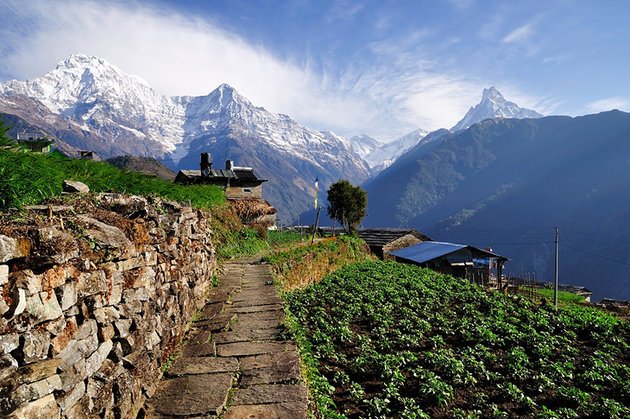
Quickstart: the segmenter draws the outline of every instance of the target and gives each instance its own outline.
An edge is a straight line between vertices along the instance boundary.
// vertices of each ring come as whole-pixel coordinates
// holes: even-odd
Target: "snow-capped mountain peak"
[[[507,118],[516,118],[520,119],[529,118],[539,118],[543,116],[536,111],[520,107],[516,104],[506,100],[502,94],[493,86],[483,90],[481,102],[475,106],[470,108],[462,120],[459,121],[451,130],[455,132],[466,129],[476,123],[487,119],[500,117]]]

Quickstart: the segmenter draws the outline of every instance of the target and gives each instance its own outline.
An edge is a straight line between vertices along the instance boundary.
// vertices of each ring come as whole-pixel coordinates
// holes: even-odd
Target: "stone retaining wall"
[[[157,200],[111,194],[65,200],[61,205],[31,207],[28,213],[0,216],[0,417],[119,417],[133,417],[156,386],[161,375],[161,367],[179,343],[195,310],[201,306],[216,268],[208,213]]]

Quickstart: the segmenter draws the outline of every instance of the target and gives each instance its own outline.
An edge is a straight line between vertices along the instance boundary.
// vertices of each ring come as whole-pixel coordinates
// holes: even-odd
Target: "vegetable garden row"
[[[558,309],[537,305],[521,297],[504,295],[483,289],[475,284],[416,267],[390,262],[363,262],[347,266],[327,276],[319,283],[286,294],[287,322],[298,340],[307,367],[310,386],[320,412],[325,417],[626,417],[630,416],[630,327],[628,323],[594,308],[576,307]]]

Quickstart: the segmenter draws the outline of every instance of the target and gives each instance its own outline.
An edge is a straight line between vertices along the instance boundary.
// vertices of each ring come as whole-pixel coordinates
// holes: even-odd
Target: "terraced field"
[[[308,378],[320,412],[325,417],[591,417],[628,417],[630,413],[630,327],[628,323],[594,308],[577,306],[556,310],[549,306],[537,305],[521,297],[510,297],[480,288],[474,284],[427,270],[397,263],[365,262],[347,266],[325,277],[321,282],[285,295],[290,327],[294,332],[309,371]]]

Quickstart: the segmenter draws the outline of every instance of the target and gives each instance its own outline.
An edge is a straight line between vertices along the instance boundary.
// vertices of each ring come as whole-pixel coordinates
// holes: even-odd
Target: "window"
[[[243,192],[246,193],[250,193],[252,192],[251,188],[243,188]]]

